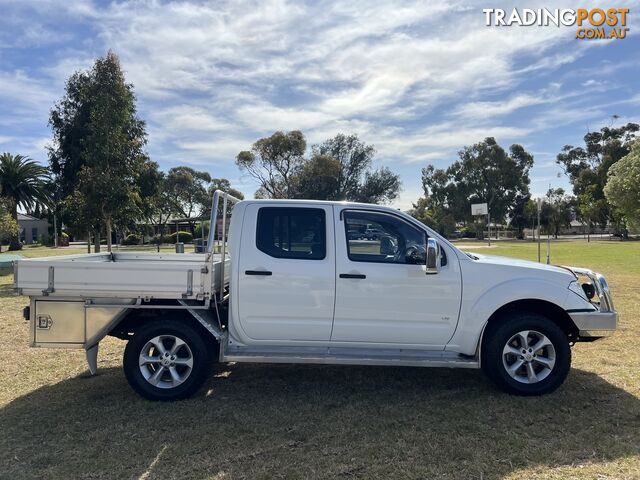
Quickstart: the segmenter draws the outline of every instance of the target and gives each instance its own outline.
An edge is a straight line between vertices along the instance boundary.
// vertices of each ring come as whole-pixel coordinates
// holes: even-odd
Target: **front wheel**
[[[123,363],[125,376],[133,389],[146,399],[167,401],[187,398],[196,393],[208,378],[213,361],[213,350],[204,341],[201,334],[189,324],[178,320],[158,320],[145,325],[136,332],[125,348]]]
[[[571,352],[567,336],[557,324],[542,315],[531,313],[514,313],[510,314],[494,327],[490,325],[485,333],[482,348],[481,366],[487,375],[499,388],[510,393],[520,395],[540,395],[552,392],[564,382],[570,369],[571,359]]]

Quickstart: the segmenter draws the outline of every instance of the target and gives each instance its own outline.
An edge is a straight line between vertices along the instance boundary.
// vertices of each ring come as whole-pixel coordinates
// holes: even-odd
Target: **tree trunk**
[[[91,235],[92,234],[88,233],[87,242],[87,253],[90,254],[91,252]]]
[[[99,230],[98,230],[94,232],[94,253],[100,253],[100,234]]]
[[[111,239],[112,234],[112,230],[111,221],[109,217],[106,222],[107,240],[107,246],[108,252],[112,253],[112,237]]]

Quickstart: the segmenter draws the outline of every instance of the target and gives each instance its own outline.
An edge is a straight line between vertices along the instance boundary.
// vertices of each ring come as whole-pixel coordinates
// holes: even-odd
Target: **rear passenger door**
[[[248,339],[259,342],[286,341],[298,342],[315,341],[329,342],[331,334],[335,293],[335,265],[333,209],[329,206],[321,205],[271,204],[262,202],[249,205],[245,211],[239,257],[239,294],[238,311],[241,329]]]

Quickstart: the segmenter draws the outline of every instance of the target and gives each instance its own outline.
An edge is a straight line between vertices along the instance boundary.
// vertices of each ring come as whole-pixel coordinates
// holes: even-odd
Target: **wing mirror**
[[[435,274],[439,273],[441,266],[441,256],[440,247],[436,239],[432,238],[427,239],[426,260],[426,274]]]

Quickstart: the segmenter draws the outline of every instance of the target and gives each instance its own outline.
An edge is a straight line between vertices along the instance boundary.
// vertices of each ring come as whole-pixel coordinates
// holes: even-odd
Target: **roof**
[[[241,201],[241,203],[259,203],[306,204],[335,205],[346,207],[368,208],[372,208],[390,211],[396,213],[400,212],[404,213],[401,209],[383,205],[375,204],[344,201],[323,200],[303,199],[250,199]]]
[[[47,220],[45,219],[40,219],[26,214],[20,213],[18,213],[17,216],[17,220],[20,221],[34,221]]]

